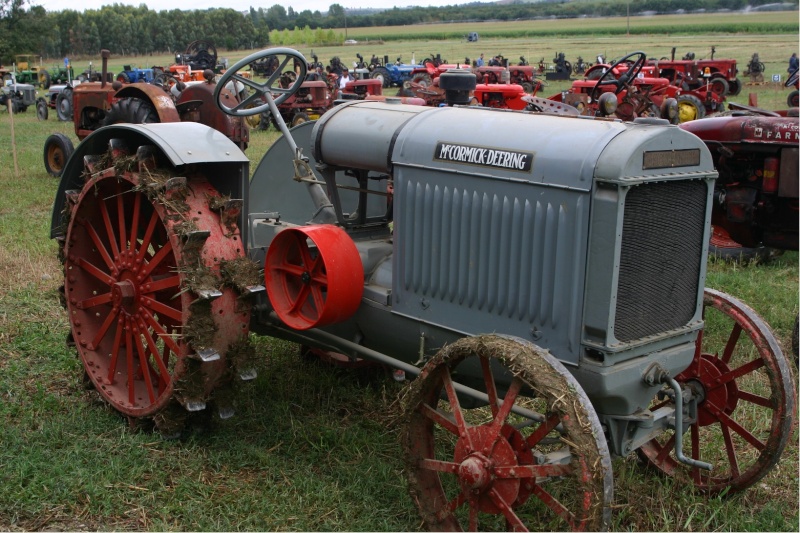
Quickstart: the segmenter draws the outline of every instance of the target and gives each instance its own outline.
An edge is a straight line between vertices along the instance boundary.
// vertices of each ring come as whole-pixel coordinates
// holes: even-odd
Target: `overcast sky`
[[[280,4],[287,8],[291,6],[297,13],[306,10],[326,12],[331,4],[337,3],[346,8],[373,7],[403,7],[412,5],[421,6],[431,6],[458,5],[467,1],[449,0],[311,0],[261,0],[257,1],[247,0],[187,0],[183,1],[169,0],[28,0],[27,5],[40,5],[48,11],[59,11],[67,9],[82,11],[89,9],[99,9],[102,5],[122,4],[135,5],[146,4],[150,10],[227,8],[243,11],[249,10],[250,6],[268,8],[276,4]]]

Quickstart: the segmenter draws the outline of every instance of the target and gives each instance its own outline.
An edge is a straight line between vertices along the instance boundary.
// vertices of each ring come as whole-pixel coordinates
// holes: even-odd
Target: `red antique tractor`
[[[655,470],[712,495],[739,492],[755,484],[779,462],[795,425],[795,389],[788,363],[770,329],[749,307],[731,296],[704,287],[715,172],[711,153],[698,137],[671,125],[575,118],[468,106],[427,107],[365,100],[341,103],[313,122],[288,130],[277,107],[301,87],[305,66],[290,87],[280,87],[275,76],[261,83],[239,75],[252,63],[275,55],[283,72],[301,55],[292,49],[273,48],[245,57],[224,74],[214,90],[220,110],[239,118],[271,109],[283,133],[250,178],[249,160],[230,138],[199,123],[110,125],[90,133],[66,164],[54,203],[51,230],[64,264],[64,302],[73,342],[89,381],[107,403],[131,420],[152,421],[165,436],[174,436],[201,411],[232,417],[238,381],[256,379],[252,333],[285,339],[311,348],[383,364],[411,380],[399,401],[401,451],[412,503],[429,529],[598,530],[608,528],[613,506],[613,457],[637,453]],[[468,77],[458,75],[443,87],[468,102]],[[223,89],[229,81],[246,86],[242,99],[227,98]]]
[[[695,59],[693,53],[689,53],[682,59],[675,59],[675,48],[672,49],[671,58],[662,58],[658,60],[650,60],[649,64],[656,68],[659,76],[669,79],[671,83],[686,91],[701,89],[707,86],[708,90],[721,97],[738,95],[742,88],[742,84],[738,77],[737,63],[735,59],[714,59],[715,48],[711,47],[711,59]]]
[[[620,119],[630,121],[637,117],[663,117],[673,123],[684,122],[705,117],[706,113],[721,110],[725,99],[705,88],[687,91],[671,84],[668,79],[656,76],[654,67],[646,65],[646,55],[642,52],[633,52],[609,65],[594,65],[583,80],[576,80],[569,91],[555,95],[551,99],[577,107],[581,113],[597,116],[607,116],[614,115]]]
[[[682,128],[695,134],[707,144],[719,174],[714,190],[714,208],[712,212],[713,233],[710,241],[713,253],[723,258],[744,259],[763,257],[769,253],[769,249],[798,250],[799,203],[798,168],[798,141],[800,137],[800,120],[795,109],[791,116],[739,105],[739,110],[727,116],[709,118],[682,124]]]
[[[69,112],[74,123],[76,137],[82,140],[100,127],[123,122],[130,123],[156,123],[188,121],[200,122],[222,132],[242,149],[246,148],[249,138],[249,131],[243,119],[228,116],[218,111],[211,98],[216,87],[213,71],[207,70],[205,82],[179,83],[171,94],[159,86],[144,83],[124,85],[119,82],[85,82],[61,91],[56,102],[59,118]],[[63,134],[53,134],[46,139],[43,153],[45,168],[50,175],[58,177],[74,149],[71,140]],[[107,64],[110,53],[106,50],[102,50],[102,80],[107,79]],[[235,100],[238,96],[226,87],[224,91],[226,99]]]

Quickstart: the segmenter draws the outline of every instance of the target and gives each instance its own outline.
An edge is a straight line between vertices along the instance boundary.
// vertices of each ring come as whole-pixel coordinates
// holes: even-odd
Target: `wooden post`
[[[15,139],[14,120],[14,116],[12,103],[12,99],[7,100],[7,107],[10,119],[11,128],[11,140],[12,150],[15,172],[15,177],[19,180],[19,169],[18,165],[16,144]]]

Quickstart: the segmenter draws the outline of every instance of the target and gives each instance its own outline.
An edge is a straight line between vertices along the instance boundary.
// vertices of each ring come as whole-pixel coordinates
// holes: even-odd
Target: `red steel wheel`
[[[352,316],[360,305],[364,281],[363,267],[358,251],[349,235],[341,228],[331,225],[318,225],[282,230],[273,240],[268,250],[265,265],[265,285],[275,311],[283,322],[293,329],[303,330],[340,322]]]
[[[598,419],[587,396],[563,365],[545,351],[520,339],[489,335],[465,338],[445,347],[426,365],[421,374],[411,385],[406,399],[403,443],[411,494],[427,527],[434,531],[487,530],[602,530],[608,527],[613,489],[613,480],[609,451]],[[485,394],[489,404],[462,395],[454,381],[455,377],[473,379],[468,383]]]
[[[113,159],[127,156],[127,151],[114,148],[108,169],[87,168],[93,175],[72,204],[65,247],[65,291],[72,334],[85,369],[98,391],[115,409],[131,417],[150,417],[162,411],[175,397],[189,410],[202,409],[208,396],[226,373],[225,354],[228,345],[248,333],[249,312],[233,312],[237,295],[228,287],[216,289],[220,261],[236,259],[244,253],[237,233],[220,223],[220,217],[208,208],[209,199],[219,195],[203,177],[192,177],[171,197],[168,189],[161,200],[153,200],[143,191],[152,192],[136,171],[117,170],[131,164],[114,165]],[[179,229],[187,214],[194,220],[191,229]],[[204,295],[217,298],[198,302],[202,285],[208,288]],[[172,208],[181,202],[186,209],[183,216]],[[151,176],[160,174],[158,169],[151,168],[143,174]]]
[[[674,434],[666,434],[645,444],[638,452],[648,463],[665,474],[686,479],[707,493],[736,492],[746,489],[765,476],[779,460],[792,430],[795,405],[795,393],[788,364],[767,324],[749,307],[729,295],[707,288],[704,295],[704,319],[706,324],[698,339],[694,360],[690,366],[676,377],[676,381],[689,386],[699,398],[697,420],[690,426],[683,452],[687,457],[711,463],[713,468],[710,472],[678,463],[674,457]],[[668,400],[654,407],[670,405]]]

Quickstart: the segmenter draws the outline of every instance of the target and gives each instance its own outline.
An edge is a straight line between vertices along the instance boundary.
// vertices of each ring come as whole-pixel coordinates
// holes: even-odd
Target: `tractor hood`
[[[706,142],[733,143],[782,144],[797,146],[800,135],[800,119],[795,117],[749,116],[737,116],[715,117],[692,121],[681,124],[679,127],[696,135]]]

